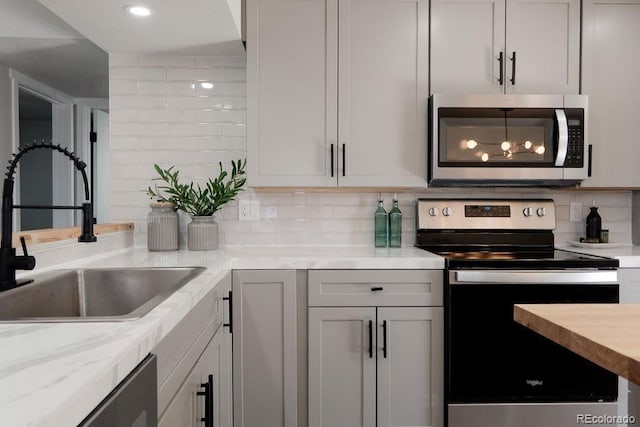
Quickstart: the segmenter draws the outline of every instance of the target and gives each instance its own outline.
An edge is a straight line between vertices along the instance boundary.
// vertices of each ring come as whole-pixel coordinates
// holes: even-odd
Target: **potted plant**
[[[159,201],[174,203],[177,209],[189,214],[192,218],[192,222],[188,224],[188,249],[193,250],[201,250],[218,249],[218,227],[212,215],[222,208],[225,204],[234,199],[246,183],[245,172],[246,161],[240,159],[236,162],[232,161],[232,169],[230,174],[222,168],[222,162],[219,163],[220,171],[218,176],[214,179],[209,178],[205,186],[191,182],[187,184],[179,182],[179,172],[174,165],[165,170],[155,163],[154,168],[160,177],[153,179],[165,183],[148,188],[147,195]]]

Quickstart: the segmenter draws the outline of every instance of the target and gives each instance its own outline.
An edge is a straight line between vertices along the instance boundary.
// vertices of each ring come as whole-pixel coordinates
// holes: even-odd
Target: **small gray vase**
[[[213,250],[218,248],[218,226],[213,216],[192,216],[192,220],[188,225],[188,250]]]
[[[167,251],[179,249],[179,218],[173,203],[163,202],[150,202],[151,210],[147,217],[147,242],[149,251]]]

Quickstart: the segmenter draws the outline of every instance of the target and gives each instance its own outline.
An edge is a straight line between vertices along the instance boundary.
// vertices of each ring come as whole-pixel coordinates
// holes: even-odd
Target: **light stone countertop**
[[[207,270],[183,287],[141,319],[117,322],[0,324],[0,424],[14,427],[29,426],[73,426],[82,421],[107,395],[178,323],[231,269],[441,269],[445,266],[442,258],[416,248],[378,249],[365,247],[315,248],[300,247],[290,248],[269,247],[265,248],[243,248],[198,252],[181,251],[167,252],[149,252],[145,249],[130,249],[55,266],[56,268],[99,267],[149,267],[204,266]],[[31,274],[22,274],[18,277],[27,277]],[[34,274],[51,270],[43,269]]]

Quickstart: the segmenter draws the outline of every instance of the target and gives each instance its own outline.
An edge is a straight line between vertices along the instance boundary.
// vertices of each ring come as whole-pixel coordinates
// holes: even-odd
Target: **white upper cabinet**
[[[357,186],[424,187],[426,183],[426,129],[428,88],[428,1],[378,0],[339,0],[339,72],[338,111],[339,171],[338,182],[339,186]]]
[[[248,111],[247,120],[248,182],[250,186],[325,187],[424,187],[426,183],[426,113],[428,94],[428,0],[247,0],[247,27]]]
[[[334,0],[246,0],[247,35],[247,129],[248,185],[256,186],[335,186],[337,173],[331,176],[331,144],[337,149],[337,27],[337,12]]]
[[[499,85],[500,67],[499,55],[502,51],[504,63],[505,0],[433,0],[431,4],[431,93],[504,93],[504,85]]]
[[[505,63],[507,81],[505,83],[507,93],[526,93],[579,94],[580,38],[580,0],[506,0],[506,55],[508,59]],[[513,60],[515,54],[515,65]]]
[[[583,73],[583,92],[589,96],[588,142],[592,145],[592,177],[583,182],[582,187],[635,188],[640,187],[640,169],[637,162],[640,157],[640,122],[637,115],[640,110],[640,87],[637,82],[640,63],[640,0],[591,0],[584,2]]]
[[[580,62],[580,0],[433,0],[431,12],[431,93],[506,93],[579,94]]]

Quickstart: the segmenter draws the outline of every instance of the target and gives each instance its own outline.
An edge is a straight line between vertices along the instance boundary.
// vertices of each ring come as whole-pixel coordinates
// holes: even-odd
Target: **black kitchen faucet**
[[[17,270],[33,270],[36,262],[34,257],[28,255],[24,238],[21,238],[23,256],[16,255],[16,250],[12,246],[12,235],[13,231],[12,216],[12,209],[82,209],[83,214],[82,233],[78,238],[78,242],[93,242],[97,240],[93,230],[93,211],[90,196],[88,180],[85,170],[86,164],[73,153],[58,145],[43,143],[34,143],[24,147],[17,153],[13,154],[13,159],[10,160],[3,187],[2,204],[2,232],[0,250],[0,291],[11,289],[28,283],[32,280],[17,282],[15,276]],[[85,196],[85,202],[80,206],[48,205],[13,205],[13,198],[14,178],[16,167],[23,155],[35,149],[48,149],[62,153],[73,162],[77,170],[81,172],[84,184]]]

